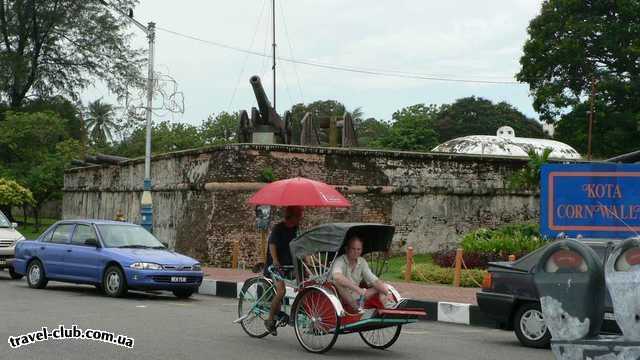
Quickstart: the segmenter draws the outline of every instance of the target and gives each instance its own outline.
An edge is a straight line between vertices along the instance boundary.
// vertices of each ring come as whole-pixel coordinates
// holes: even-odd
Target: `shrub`
[[[277,177],[274,173],[272,168],[270,167],[266,167],[261,170],[261,171],[258,177],[258,181],[266,183],[270,183],[275,181],[279,179]]]
[[[538,226],[534,224],[516,224],[512,225],[507,225],[494,230],[482,228],[472,232],[464,236],[461,245],[466,253],[478,253],[509,254],[528,253],[544,245],[544,241],[540,236]]]
[[[544,245],[545,241],[540,237],[538,226],[534,224],[516,224],[512,225],[507,225],[494,230],[482,228],[467,234],[463,238],[461,246],[464,251],[463,259],[467,268],[486,268],[488,263],[494,261],[502,261],[507,260],[509,255],[514,255],[519,258],[536,249]],[[444,267],[451,267],[455,260],[455,249],[445,248],[438,251],[433,254],[434,263]]]
[[[5,179],[0,177],[0,206],[21,206],[25,204],[32,205],[35,203],[32,192],[28,189],[22,186],[16,182],[11,180]]]
[[[508,255],[501,257],[500,255],[491,253],[468,253],[464,252],[463,255],[464,264],[468,268],[479,268],[483,269],[487,267],[488,262],[506,260]],[[454,249],[445,248],[434,253],[433,258],[434,263],[440,266],[448,268],[454,266],[455,260],[456,250]],[[520,257],[518,253],[513,255]]]
[[[444,284],[449,285],[453,284],[454,276],[454,272],[452,268],[446,268],[433,264],[426,263],[428,264],[415,264],[411,275],[412,280],[436,284]],[[482,282],[486,271],[478,269],[470,269],[468,270],[464,269],[461,273],[461,287],[478,287]]]

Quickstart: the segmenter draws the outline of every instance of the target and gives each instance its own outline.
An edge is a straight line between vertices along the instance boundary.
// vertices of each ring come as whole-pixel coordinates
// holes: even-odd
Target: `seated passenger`
[[[360,296],[364,296],[365,300],[377,295],[385,308],[392,308],[395,303],[387,285],[376,277],[370,269],[366,260],[361,256],[363,249],[363,242],[359,237],[353,236],[347,241],[345,254],[340,256],[335,259],[332,270],[332,279],[335,286],[343,300],[347,302],[354,309],[359,309],[358,302]],[[372,288],[360,288],[359,284],[363,281]]]

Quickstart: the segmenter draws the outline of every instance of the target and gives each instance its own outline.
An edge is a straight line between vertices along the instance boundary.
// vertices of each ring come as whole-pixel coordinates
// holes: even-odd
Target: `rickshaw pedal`
[[[280,327],[287,327],[285,326],[289,325],[289,316],[285,313],[281,311],[282,312],[278,313],[278,317],[277,326]]]
[[[248,318],[250,314],[247,314],[233,321],[233,323],[239,323],[243,321],[247,318]]]

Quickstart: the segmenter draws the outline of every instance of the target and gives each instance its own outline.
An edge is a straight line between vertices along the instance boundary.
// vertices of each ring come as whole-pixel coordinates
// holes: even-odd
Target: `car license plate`
[[[187,282],[187,278],[185,277],[171,277],[171,282],[178,282],[182,283]]]

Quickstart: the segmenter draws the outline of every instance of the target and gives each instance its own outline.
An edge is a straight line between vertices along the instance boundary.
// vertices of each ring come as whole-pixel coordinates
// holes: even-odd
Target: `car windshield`
[[[102,237],[105,247],[120,248],[155,248],[159,249],[164,248],[161,242],[145,229],[139,226],[129,225],[121,225],[103,224],[97,226]]]
[[[0,212],[0,228],[6,228],[11,227],[11,223],[1,211]]]

